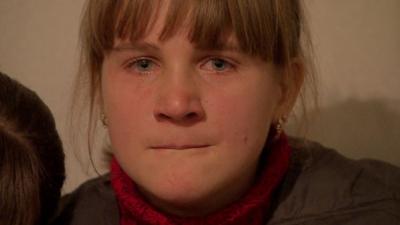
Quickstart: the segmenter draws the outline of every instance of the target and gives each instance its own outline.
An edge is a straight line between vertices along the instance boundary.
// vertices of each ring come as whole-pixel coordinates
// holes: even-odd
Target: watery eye
[[[232,69],[233,65],[227,61],[223,59],[217,58],[211,58],[213,59],[209,59],[202,67],[207,70],[210,71],[219,72],[223,72]]]
[[[140,59],[135,62],[135,66],[137,69],[145,71],[151,69],[153,65],[153,62],[151,60],[147,59]]]
[[[227,64],[227,62],[221,59],[213,59],[211,60],[212,62],[213,68],[216,70],[224,70],[226,68]]]
[[[140,58],[142,59],[137,59],[128,63],[127,68],[130,70],[137,71],[135,72],[142,73],[147,73],[154,70],[156,66],[155,62],[153,60],[145,58]]]

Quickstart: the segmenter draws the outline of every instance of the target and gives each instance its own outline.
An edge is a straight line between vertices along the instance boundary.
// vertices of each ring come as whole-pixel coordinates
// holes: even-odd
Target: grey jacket
[[[271,209],[265,214],[268,220],[267,225],[381,225],[391,225],[400,224],[400,168],[375,160],[352,160],[344,157],[332,149],[328,149],[316,143],[291,138],[289,143],[293,149],[290,168],[279,190],[275,193]],[[54,221],[54,225],[118,225],[118,206],[111,187],[108,174],[89,181],[80,186],[77,190],[63,198],[59,213]]]

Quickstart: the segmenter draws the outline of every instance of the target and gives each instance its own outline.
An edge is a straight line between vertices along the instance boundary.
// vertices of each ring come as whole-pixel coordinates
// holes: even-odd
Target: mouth
[[[168,144],[166,145],[162,145],[152,146],[151,149],[158,150],[181,150],[196,149],[200,149],[210,147],[210,145],[206,144],[199,144],[192,145],[194,144],[182,145]]]

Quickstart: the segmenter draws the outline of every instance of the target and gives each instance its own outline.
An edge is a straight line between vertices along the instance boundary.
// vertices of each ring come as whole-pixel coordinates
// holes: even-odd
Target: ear
[[[281,76],[280,85],[282,94],[275,114],[274,121],[278,121],[280,118],[284,118],[288,116],[292,110],[295,104],[300,92],[304,82],[305,73],[305,69],[304,62],[297,58],[288,63],[290,64],[281,70]]]

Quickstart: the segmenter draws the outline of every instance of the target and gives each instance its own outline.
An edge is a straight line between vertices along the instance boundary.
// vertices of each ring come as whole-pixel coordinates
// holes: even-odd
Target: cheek
[[[108,121],[108,129],[110,137],[114,147],[118,149],[122,146],[130,146],[140,144],[141,137],[142,133],[140,131],[144,124],[149,123],[150,118],[149,109],[151,107],[149,99],[151,99],[151,90],[132,85],[132,81],[120,74],[116,74],[111,72],[104,75],[103,79],[102,88],[105,114],[106,114]]]
[[[250,149],[256,151],[263,146],[267,137],[270,125],[273,118],[276,107],[276,89],[272,86],[264,85],[261,87],[250,85],[249,86],[236,90],[228,95],[224,94],[220,94],[221,98],[215,99],[211,107],[216,111],[215,116],[215,122],[220,130],[225,139],[240,150],[239,146],[245,149]]]
[[[236,101],[232,101],[231,104],[226,104],[224,108],[221,110],[220,115],[225,115],[227,116],[222,116],[218,119],[224,124],[220,126],[224,142],[222,144],[229,153],[229,155],[232,159],[251,164],[257,159],[265,143],[267,135],[268,135],[270,120],[269,112],[262,113],[254,102],[248,102],[238,105]]]

